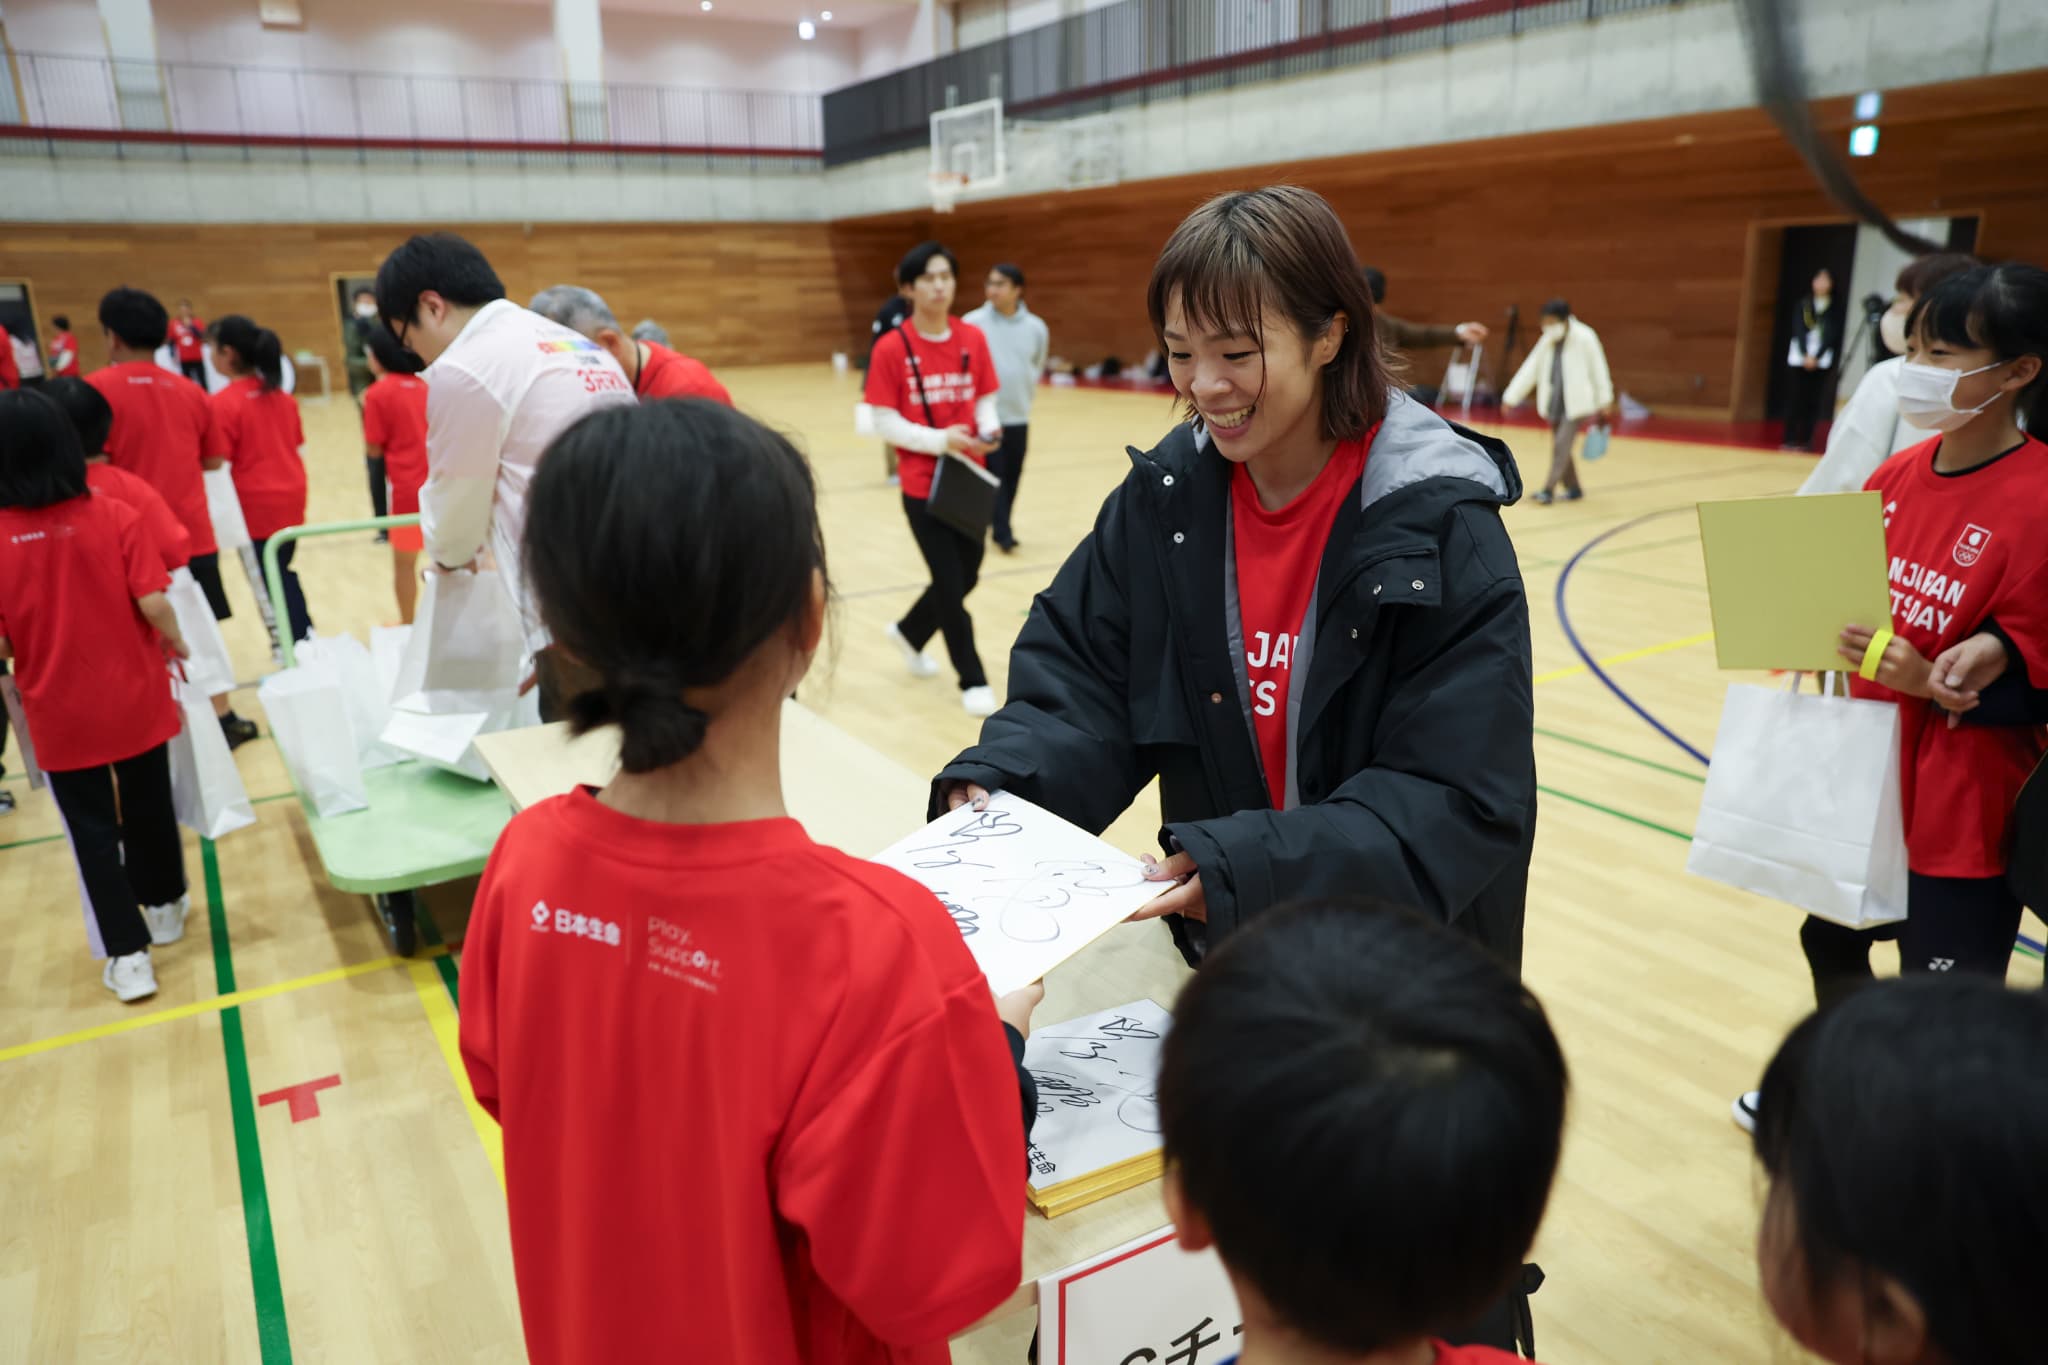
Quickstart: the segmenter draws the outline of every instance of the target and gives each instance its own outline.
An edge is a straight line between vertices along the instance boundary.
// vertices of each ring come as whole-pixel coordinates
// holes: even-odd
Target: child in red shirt
[[[189,905],[172,798],[167,743],[181,728],[164,654],[183,658],[187,651],[166,596],[170,576],[140,514],[121,501],[90,493],[78,438],[59,404],[37,391],[0,394],[0,633],[0,658],[12,658],[33,748],[47,778],[78,866],[95,956],[106,956],[102,983],[125,1003],[144,998],[157,990],[149,946],[178,940]]]
[[[522,556],[545,625],[592,681],[569,705],[576,729],[618,725],[623,769],[607,786],[545,800],[513,818],[480,884],[462,958],[461,1049],[478,1102],[503,1124],[508,1213],[528,1354],[535,1363],[677,1359],[757,1365],[944,1365],[948,1339],[1002,1302],[1020,1279],[1025,1129],[1037,1103],[1018,1066],[1036,987],[996,1002],[947,912],[928,891],[892,872],[813,842],[785,812],[778,759],[782,706],[809,668],[823,631],[827,589],[811,472],[790,444],[750,419],[711,403],[664,403],[595,411],[553,441],[534,480]]]
[[[1880,981],[1805,1019],[1786,1039],[1764,1076],[1753,1148],[1769,1184],[1756,1245],[1759,1281],[1774,1314],[1799,1345],[1831,1365],[1956,1365],[2040,1361],[2039,1269],[2048,1255],[2048,1187],[2038,1167],[2048,1140],[2048,1000],[2040,990],[2012,990],[1982,975],[1917,975]]]
[[[1884,495],[1892,609],[1888,643],[1877,644],[1874,623],[1855,623],[1843,631],[1841,654],[1864,673],[1850,682],[1853,695],[1899,703],[1901,719],[1901,793],[1909,867],[1908,918],[1880,935],[1899,939],[1902,972],[1969,971],[2005,978],[2022,909],[2005,880],[2014,799],[2048,746],[2040,724],[1974,707],[1982,691],[2011,669],[2001,685],[2024,691],[2048,686],[2048,446],[2022,431],[2048,430],[2048,271],[2010,264],[1963,271],[1937,284],[1917,304],[1908,321],[1909,350],[1899,381],[1901,417],[1938,435],[1887,460],[1865,486]],[[1868,934],[1809,920],[1801,936],[1823,1005],[1870,979]]]
[[[167,335],[182,373],[205,392],[207,388],[204,349],[208,325],[195,315],[189,299],[181,299],[177,301],[178,315],[169,322]]]
[[[369,331],[364,357],[375,380],[360,397],[367,460],[385,469],[389,515],[418,514],[420,492],[427,475],[427,386],[390,330],[379,325]],[[388,533],[394,568],[394,588],[402,623],[413,623],[418,585],[416,562],[424,537],[418,525],[394,528]]]
[[[79,346],[76,336],[72,333],[70,319],[65,315],[53,316],[54,331],[48,343],[48,367],[52,378],[75,377],[79,375]]]
[[[1506,1365],[1519,1357],[1494,1347],[1448,1345],[1525,1274],[1522,1260],[1541,1222],[1559,1159],[1568,1081],[1564,1057],[1538,1000],[1493,956],[1444,927],[1378,902],[1336,899],[1273,910],[1212,954],[1179,998],[1157,1085],[1169,1208],[1181,1245],[1192,1252],[1214,1247],[1232,1279],[1243,1323],[1215,1325],[1214,1335],[1271,1365],[1348,1360],[1444,1365]]]
[[[984,335],[970,323],[949,314],[956,290],[957,260],[945,246],[931,241],[913,248],[898,266],[898,280],[912,292],[913,315],[872,347],[863,404],[876,433],[898,449],[903,507],[915,541],[930,573],[930,585],[902,618],[886,629],[914,677],[935,676],[938,667],[922,653],[932,634],[941,634],[960,683],[962,706],[972,716],[990,716],[998,706],[975,643],[973,623],[964,601],[976,585],[986,546],[985,535],[969,536],[933,517],[926,507],[940,458],[959,458],[981,468],[1000,443],[1001,425],[995,406],[1000,385]]]
[[[241,315],[230,315],[216,324],[216,365],[231,382],[208,399],[211,415],[207,452],[229,463],[258,564],[263,562],[267,540],[278,531],[304,522],[308,479],[301,451],[304,439],[296,400],[282,389],[281,344],[276,334]],[[305,640],[313,630],[299,577],[290,566],[298,542],[290,541],[281,546],[278,559],[291,639]]]

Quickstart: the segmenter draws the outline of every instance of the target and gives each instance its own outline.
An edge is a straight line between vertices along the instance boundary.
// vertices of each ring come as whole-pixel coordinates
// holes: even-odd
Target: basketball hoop
[[[950,214],[954,212],[958,200],[966,191],[971,180],[967,174],[947,171],[931,173],[928,178],[931,201],[935,213]]]

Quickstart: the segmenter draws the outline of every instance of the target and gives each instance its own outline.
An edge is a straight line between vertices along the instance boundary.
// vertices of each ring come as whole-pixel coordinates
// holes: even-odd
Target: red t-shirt
[[[387,374],[371,385],[363,394],[363,430],[366,443],[381,446],[392,497],[391,512],[418,512],[418,494],[427,477],[427,384],[416,376]]]
[[[306,465],[298,450],[304,439],[297,402],[281,389],[266,389],[254,375],[238,379],[208,398],[213,424],[207,450],[229,461],[234,485],[252,539],[259,540],[304,521],[307,489]]]
[[[146,480],[159,492],[188,531],[191,555],[216,554],[217,546],[205,495],[201,463],[210,423],[207,395],[194,385],[148,361],[133,361],[102,368],[85,377],[107,400],[114,414],[105,452],[113,464]]]
[[[1246,466],[1237,464],[1232,473],[1232,511],[1239,606],[1253,726],[1274,809],[1285,808],[1288,764],[1288,705],[1293,657],[1299,646],[1302,625],[1310,609],[1323,556],[1335,516],[1344,498],[1356,489],[1374,431],[1361,439],[1339,443],[1325,467],[1307,489],[1278,511],[1265,510]]]
[[[647,350],[647,356],[638,373],[635,392],[642,401],[667,398],[708,398],[732,407],[732,400],[728,391],[701,362],[650,341],[641,343]]]
[[[9,640],[31,739],[40,765],[47,771],[85,770],[133,757],[169,740],[182,725],[157,633],[134,605],[139,598],[167,589],[170,578],[138,511],[115,498],[89,495],[38,509],[0,508],[0,634]]]
[[[957,424],[975,429],[975,406],[980,397],[997,393],[999,382],[984,334],[958,317],[950,319],[947,339],[935,341],[918,334],[910,321],[897,328],[894,340],[884,336],[873,346],[863,397],[870,406],[893,409],[908,421],[941,429]],[[901,493],[920,500],[929,496],[938,457],[899,448]],[[923,382],[923,399],[915,391],[905,340],[914,347]]]
[[[175,348],[176,357],[181,363],[201,361],[204,356],[204,321],[196,318],[188,322],[174,317],[169,324],[168,339]]]
[[[105,462],[88,462],[85,479],[92,492],[124,502],[141,515],[146,531],[169,571],[187,567],[190,557],[190,535],[157,491],[143,479]]]
[[[50,337],[49,348],[53,374],[57,377],[76,377],[79,373],[79,347],[75,335],[67,331],[57,331]]]
[[[505,830],[480,883],[462,957],[461,1049],[478,1101],[502,1122],[511,1236],[527,1348],[532,1362],[694,1360],[773,1365],[891,1362],[944,1365],[948,1338],[994,1308],[1020,1282],[1024,1149],[1014,1070],[986,981],[936,898],[900,875],[812,842],[792,819],[693,827],[645,822],[612,810],[583,788],[525,810]]]
[[[1520,1356],[1491,1347],[1474,1345],[1457,1347],[1439,1340],[1432,1343],[1436,1352],[1432,1365],[1526,1365]],[[1222,1361],[1218,1365],[1237,1365],[1238,1357],[1232,1357]]]
[[[2021,650],[2031,687],[2048,687],[2048,447],[2035,438],[1990,463],[1954,476],[1933,470],[1939,437],[1900,452],[1880,467],[1865,486],[1884,494],[1893,631],[1929,659],[1978,632],[1986,617],[1994,617]],[[1925,876],[1988,877],[2003,874],[2008,860],[2012,803],[2048,744],[2041,728],[1963,725],[1951,730],[1937,706],[1851,676],[1852,695],[1898,701],[1901,715],[1902,803],[1910,867]]]
[[[21,384],[18,363],[15,358],[11,341],[11,335],[4,327],[0,327],[0,392],[19,388]]]

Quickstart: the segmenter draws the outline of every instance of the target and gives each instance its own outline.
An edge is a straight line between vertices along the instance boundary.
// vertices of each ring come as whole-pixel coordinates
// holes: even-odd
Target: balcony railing
[[[49,143],[98,142],[413,152],[597,153],[735,158],[815,165],[823,145],[820,100],[805,94],[621,84],[584,85],[548,80],[288,69],[184,62],[141,64],[101,58],[15,53],[12,88],[0,92],[0,137]]]
[[[1673,4],[1678,0],[1123,0],[1114,4],[829,93],[824,98],[824,164],[831,166],[928,144],[931,111],[999,95],[1009,116],[1048,120],[1090,114],[1213,90],[1377,62],[1401,55]]]

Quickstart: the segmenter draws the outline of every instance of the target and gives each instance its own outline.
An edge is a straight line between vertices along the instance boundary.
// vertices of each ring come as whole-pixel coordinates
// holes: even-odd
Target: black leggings
[[[374,516],[381,518],[387,515],[387,468],[385,459],[381,456],[376,458],[366,458],[370,496]]]
[[[299,577],[290,566],[299,541],[286,541],[279,547],[278,562],[291,639],[295,644],[306,639],[313,629]],[[258,565],[262,563],[268,538],[253,540],[253,547]]]
[[[139,907],[171,904],[186,893],[180,837],[175,819],[167,745],[159,745],[139,755],[102,767],[47,773],[48,784],[66,829],[106,955],[123,956],[146,949],[151,941]]]
[[[976,585],[987,545],[983,537],[969,537],[930,516],[923,500],[905,494],[902,498],[910,529],[932,577],[929,586],[899,622],[899,631],[913,648],[921,650],[935,632],[942,634],[962,690],[986,685],[987,678],[975,644],[973,624],[964,602]]]
[[[2002,980],[2006,976],[2023,908],[2001,876],[1986,878],[1933,877],[1909,873],[1909,917],[1904,921],[1859,931],[1810,916],[1799,934],[1815,983],[1817,1004],[1825,1009],[1873,979],[1868,946],[1874,941],[1898,941],[1902,973],[1953,971],[1990,975]]]

